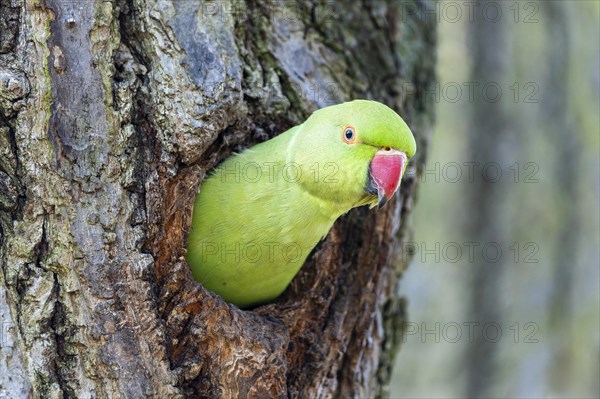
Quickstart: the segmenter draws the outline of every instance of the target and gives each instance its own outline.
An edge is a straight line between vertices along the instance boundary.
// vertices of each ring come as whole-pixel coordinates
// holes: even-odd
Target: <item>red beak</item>
[[[393,195],[399,186],[403,171],[407,163],[407,157],[404,153],[397,150],[380,150],[375,155],[370,163],[369,174],[369,180],[367,188],[367,193],[378,196],[378,207],[381,208]]]

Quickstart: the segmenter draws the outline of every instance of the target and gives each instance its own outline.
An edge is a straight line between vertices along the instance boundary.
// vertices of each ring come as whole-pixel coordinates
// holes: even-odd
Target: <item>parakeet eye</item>
[[[343,138],[346,143],[351,144],[355,142],[356,138],[355,129],[351,126],[346,126],[344,129],[343,134]]]

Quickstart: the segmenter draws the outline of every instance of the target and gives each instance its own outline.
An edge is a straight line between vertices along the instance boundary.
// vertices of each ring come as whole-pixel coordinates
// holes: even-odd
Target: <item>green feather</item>
[[[282,293],[296,274],[315,245],[326,235],[337,218],[356,206],[377,203],[377,198],[366,193],[370,161],[380,148],[389,147],[402,151],[410,158],[416,151],[415,141],[409,127],[392,109],[373,101],[357,100],[317,110],[302,124],[292,128],[276,137],[233,156],[225,161],[204,181],[196,198],[188,243],[187,261],[196,280],[228,301],[242,307],[250,306],[270,301]],[[346,143],[342,137],[345,126],[354,126],[357,139],[353,144]]]

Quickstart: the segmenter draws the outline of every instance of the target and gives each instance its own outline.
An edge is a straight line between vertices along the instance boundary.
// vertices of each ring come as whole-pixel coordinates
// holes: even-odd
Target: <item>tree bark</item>
[[[571,68],[573,64],[572,49],[572,25],[569,8],[559,1],[543,2],[541,9],[545,14],[547,23],[546,32],[548,38],[547,65],[543,86],[547,91],[542,93],[542,120],[548,139],[555,145],[555,168],[552,172],[556,189],[554,209],[560,218],[559,228],[555,239],[553,263],[552,293],[550,299],[548,325],[555,333],[549,381],[554,391],[566,396],[569,382],[577,380],[574,370],[576,361],[569,345],[562,345],[558,342],[576,342],[577,331],[575,317],[577,313],[574,303],[576,285],[573,265],[578,263],[582,228],[581,211],[582,207],[577,188],[580,183],[581,154],[583,150],[578,131],[583,130],[571,116],[573,112],[569,111],[572,106],[569,100],[572,89],[570,83]]]
[[[509,103],[505,101],[491,102],[482,90],[476,90],[472,106],[468,138],[468,161],[478,165],[495,164],[502,170],[507,170],[514,161],[514,156],[518,151],[514,144],[514,124]],[[466,196],[470,216],[466,222],[466,232],[469,242],[484,246],[488,244],[503,245],[509,241],[509,229],[504,216],[510,187],[507,179],[497,180],[491,171],[474,180]],[[511,31],[508,18],[502,18],[492,23],[482,14],[478,13],[469,27],[469,41],[473,62],[469,81],[483,84],[490,82],[508,87],[510,48]],[[498,259],[479,255],[471,266],[473,279],[470,283],[469,314],[482,324],[499,323],[503,318],[502,308],[498,305],[502,299],[501,283],[507,264],[506,256]],[[466,351],[467,397],[476,398],[503,395],[492,391],[493,385],[490,381],[496,373],[499,346],[479,334]],[[480,0],[480,8],[494,2],[488,0]]]
[[[232,153],[268,139],[305,119],[315,108],[356,98],[373,98],[392,106],[403,115],[418,138],[419,154],[413,165],[419,171],[424,159],[433,106],[425,90],[433,84],[435,33],[434,19],[418,18],[427,3],[369,1],[340,4],[329,2],[214,2],[143,0],[96,1],[36,0],[0,0],[0,272],[0,397],[86,398],[279,397],[371,397],[385,395],[405,313],[404,302],[397,294],[398,280],[409,259],[400,252],[402,242],[411,238],[408,217],[413,207],[417,179],[415,174],[406,177],[399,195],[379,212],[356,208],[340,219],[313,253],[288,290],[272,304],[244,312],[194,283],[184,257],[193,200],[207,171]]]

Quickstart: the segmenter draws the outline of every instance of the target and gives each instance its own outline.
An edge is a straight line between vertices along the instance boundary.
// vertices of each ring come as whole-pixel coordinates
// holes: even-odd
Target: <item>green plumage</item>
[[[367,193],[370,162],[379,150],[387,147],[400,150],[410,158],[416,152],[416,145],[411,131],[402,119],[387,106],[371,101],[357,100],[317,110],[302,124],[294,127],[274,138],[227,159],[204,181],[196,198],[188,244],[187,261],[196,280],[228,301],[242,307],[264,303],[279,296],[294,277],[313,248],[328,232],[336,219],[353,207],[377,203],[377,197]],[[355,142],[349,144],[344,139],[344,129],[351,125],[356,133]]]

